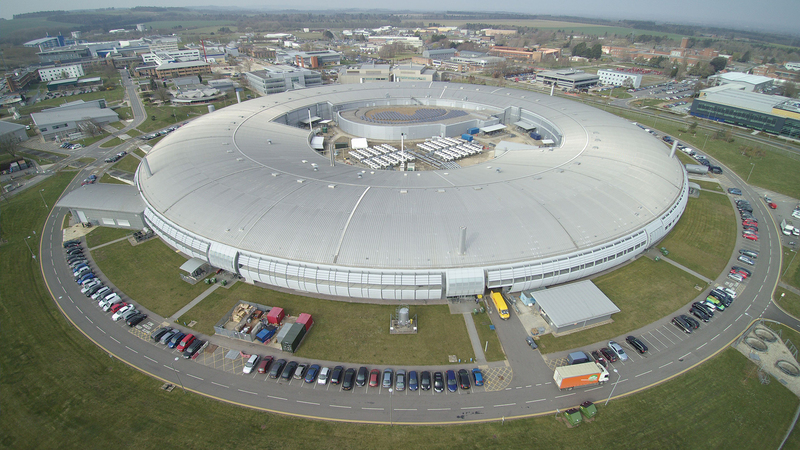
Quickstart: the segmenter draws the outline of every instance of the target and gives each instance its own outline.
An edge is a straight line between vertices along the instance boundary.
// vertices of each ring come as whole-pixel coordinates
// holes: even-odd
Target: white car
[[[728,294],[730,297],[735,299],[736,297],[736,291],[732,289],[726,287],[722,287],[718,289],[720,289],[724,292]]]
[[[744,280],[742,276],[736,273],[730,273],[726,276],[731,279],[739,282],[743,282]]]
[[[93,287],[101,283],[99,279],[95,278],[94,278],[86,284],[84,284],[82,290],[81,288],[81,292],[84,294],[90,290]]]
[[[131,304],[128,305],[121,308],[115,313],[111,316],[113,321],[117,321],[122,318],[123,315],[135,307]]]
[[[331,372],[329,367],[322,367],[320,370],[317,380],[318,385],[323,385],[327,384]]]
[[[248,374],[252,372],[252,370],[256,367],[260,360],[260,356],[253,354],[255,355],[251,355],[245,364],[243,368],[243,372],[244,374]]]
[[[799,219],[800,219],[800,209],[795,209],[792,213],[792,217]]]
[[[617,343],[614,341],[609,341],[608,343],[608,347],[611,351],[615,353],[620,361],[627,361],[628,357],[626,353],[622,347]]]

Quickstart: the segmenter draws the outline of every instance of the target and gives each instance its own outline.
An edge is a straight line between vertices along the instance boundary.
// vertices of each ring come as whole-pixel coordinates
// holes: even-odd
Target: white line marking
[[[637,375],[634,377],[639,377],[650,373],[653,371],[651,370],[648,371]]]
[[[552,382],[546,382],[545,385],[552,384]]]
[[[369,410],[382,411],[385,409],[383,408],[367,407],[363,407],[360,409],[365,410]]]
[[[398,411],[417,411],[417,409],[415,408],[396,408],[393,410]]]
[[[203,381],[204,379],[194,375],[190,374],[187,373],[186,375],[193,378]]]
[[[500,407],[504,407],[513,406],[517,404],[515,403],[510,403],[506,404],[494,405],[495,408]]]
[[[83,314],[82,310],[77,306],[76,305],[76,309],[78,309],[78,311],[82,314]]]
[[[93,324],[94,322],[90,319],[87,317],[89,316],[85,316],[85,317],[89,322]]]
[[[522,389],[522,387],[520,386],[518,387],[514,388],[516,389]]]
[[[731,324],[730,324],[722,331],[725,331],[733,325]]]
[[[716,335],[712,338],[711,338],[709,342],[712,341],[718,337],[719,337],[719,334]]]
[[[599,386],[594,388],[588,389],[587,389],[583,392],[587,392],[599,389],[603,388],[601,387],[603,386]]]
[[[476,406],[472,407],[463,407],[460,409],[464,410],[481,409],[485,408],[483,407],[485,406]]]
[[[98,326],[96,326],[97,329],[105,334],[108,334],[105,331]]]
[[[137,353],[139,352],[135,350],[129,347],[130,346],[125,346],[126,348],[135,353]]]
[[[759,289],[758,293],[761,293],[762,288],[763,290],[764,285],[762,284]]]
[[[735,318],[735,322],[739,320],[742,316],[742,314],[740,314],[737,318],[736,320]]]
[[[679,356],[679,360],[684,358],[690,355],[692,353],[690,352],[686,354],[680,357]]]
[[[543,398],[541,399],[526,401],[526,403],[533,403],[537,402],[544,401],[547,399]]]
[[[695,349],[698,350],[702,348],[708,344],[708,342],[704,343]]]
[[[526,385],[526,388],[530,388],[533,386],[531,385]]]
[[[540,383],[538,384],[536,384],[536,386],[540,386],[543,384]]]
[[[451,410],[451,408],[428,408],[428,411],[447,411]]]
[[[163,366],[168,369],[176,372],[180,372],[178,370],[171,367],[165,364]]]
[[[675,361],[671,361],[671,362],[665,364],[659,367],[660,369],[672,364]]]
[[[249,394],[254,395],[258,395],[257,393],[240,389],[236,389],[240,392]]]
[[[659,329],[654,330],[660,333],[663,337],[669,341],[674,345],[676,343],[670,339],[664,333],[659,330],[661,329]]]
[[[577,393],[568,393],[570,394],[566,394],[554,397],[555,398],[561,398],[574,395]]]
[[[143,355],[143,357],[155,363],[157,363],[159,362],[145,355]]]
[[[210,382],[213,384],[227,389],[228,388],[230,387],[228,386],[227,386],[214,382]]]
[[[509,387],[510,388],[505,388],[505,390],[508,390],[506,391],[513,389]]]
[[[351,408],[350,406],[331,405],[328,406],[338,408],[352,409]]]
[[[109,336],[110,338],[111,339],[118,343],[120,343],[120,341],[119,341],[113,337]]]
[[[749,305],[748,306],[745,311],[745,312],[749,311],[750,308],[752,305],[753,304]]]

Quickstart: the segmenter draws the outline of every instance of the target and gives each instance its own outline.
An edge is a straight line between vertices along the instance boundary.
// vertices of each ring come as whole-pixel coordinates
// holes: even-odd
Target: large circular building
[[[165,241],[186,254],[242,276],[246,281],[329,295],[378,299],[430,299],[482,293],[487,287],[515,291],[549,285],[584,277],[627,261],[667,235],[687,206],[688,184],[683,167],[658,140],[627,121],[573,101],[513,89],[444,83],[372,83],[311,88],[254,99],[201,117],[163,139],[144,159],[136,174],[136,183],[146,204],[145,220]],[[334,165],[310,146],[309,116],[334,122],[347,134],[386,141],[437,136],[459,136],[469,128],[518,123],[532,124],[554,146],[515,145],[494,149],[494,158],[482,164],[421,172],[376,170],[338,162]],[[380,108],[383,112],[415,106],[432,111],[402,115],[362,113]]]

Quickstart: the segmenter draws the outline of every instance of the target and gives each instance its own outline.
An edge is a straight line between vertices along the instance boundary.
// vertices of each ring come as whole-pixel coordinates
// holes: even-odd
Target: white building
[[[142,59],[144,63],[162,64],[168,62],[178,62],[197,61],[201,60],[200,49],[186,49],[184,50],[161,51],[142,54]]]
[[[244,73],[249,83],[250,87],[261,93],[266,95],[279,93],[297,89],[301,89],[309,87],[322,86],[322,77],[320,72],[296,67],[277,65],[279,66],[270,66],[262,70]]]
[[[642,76],[641,74],[637,74],[604,69],[599,69],[597,74],[601,83],[605,85],[622,86],[626,86],[626,81],[628,86],[635,88],[639,88],[641,86]]]
[[[708,77],[709,86],[720,86],[730,84],[736,84],[744,86],[744,90],[747,92],[761,92],[765,89],[773,86],[774,79],[768,77],[748,74],[739,72],[729,72],[720,74],[714,75]]]
[[[39,69],[39,76],[41,80],[46,82],[68,78],[78,78],[85,75],[82,64],[74,64],[76,65],[60,66],[49,68]]]

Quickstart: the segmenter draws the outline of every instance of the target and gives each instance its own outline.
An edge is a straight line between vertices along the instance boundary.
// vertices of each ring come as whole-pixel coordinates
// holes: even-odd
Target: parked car
[[[369,386],[372,387],[376,387],[379,385],[380,371],[379,369],[374,369],[370,372],[369,381]]]
[[[443,392],[444,390],[444,377],[442,373],[438,371],[433,374],[434,376],[434,380],[433,387],[435,392]]]
[[[354,384],[355,373],[355,369],[349,367],[344,374],[342,385],[342,389],[346,391],[351,390]]]
[[[756,251],[744,249],[740,249],[739,251],[740,255],[743,255],[748,257],[752,259],[757,259],[758,257],[758,252]]]
[[[279,359],[274,362],[270,371],[269,376],[270,378],[277,379],[282,373],[285,365],[287,361],[284,359]]]
[[[162,336],[162,337],[159,341],[159,343],[163,345],[167,344],[170,339],[180,332],[178,329],[172,329],[172,330]]]
[[[648,347],[640,340],[634,336],[627,336],[626,341],[641,354],[648,353]]]
[[[755,265],[755,262],[748,257],[743,255],[740,255],[737,259],[742,262],[749,265]]]
[[[312,364],[307,370],[304,379],[305,383],[309,383],[310,384],[315,382],[320,370],[320,365],[316,364]]]
[[[383,371],[382,386],[384,388],[391,388],[393,383],[393,369],[389,368],[388,368]]]
[[[266,373],[274,359],[273,356],[268,355],[262,358],[257,367],[257,372],[260,373]]]
[[[122,305],[124,304],[127,306],[123,306],[117,309],[117,311],[112,315],[112,319],[113,321],[117,321],[122,318],[125,313],[135,308],[134,307],[134,306],[130,304],[126,304],[125,302],[121,302],[111,308],[112,309],[118,305]]]
[[[151,337],[153,341],[158,342],[160,339],[164,334],[172,329],[171,327],[163,327],[155,330],[151,335]]]
[[[690,313],[696,317],[704,322],[710,322],[708,321],[712,318],[711,317],[706,311],[698,307],[694,306],[692,306],[689,311]]]
[[[767,204],[770,209],[777,209],[777,204],[773,202],[768,202]]]
[[[478,368],[473,368],[472,371],[473,378],[475,386],[483,386],[484,382],[483,376],[481,370]]]
[[[417,391],[419,386],[417,372],[412,370],[408,372],[408,387],[409,391]]]
[[[680,319],[681,318],[689,324],[695,330],[699,328],[699,322],[693,318],[686,315],[680,315]]]
[[[188,359],[193,358],[201,349],[205,343],[205,341],[198,339],[194,339],[190,345],[184,350],[183,354],[183,358]]]
[[[736,188],[728,188],[727,190],[729,194],[736,195],[742,195],[742,193],[740,189]]]
[[[140,313],[131,317],[126,320],[126,324],[130,327],[136,326],[137,325],[147,318],[147,314],[141,313]]]
[[[688,334],[692,333],[693,329],[684,319],[679,316],[673,317],[673,318],[671,322],[677,327],[681,330]]]
[[[538,347],[533,338],[529,336],[526,336],[526,343],[534,350],[538,348]]]
[[[368,375],[368,371],[367,367],[361,366],[363,367],[360,367],[357,373],[356,380],[356,385],[360,387],[365,385],[367,382]]]
[[[600,364],[604,367],[608,367],[608,363],[606,359],[602,356],[600,352],[596,350],[595,350],[591,352],[591,356],[593,357],[594,361]]]
[[[176,348],[177,346],[186,334],[182,332],[180,332],[174,336],[168,341],[167,346],[169,348]]]
[[[743,282],[744,280],[744,279],[740,274],[736,273],[730,273],[726,276],[731,279],[739,282]]]
[[[296,361],[289,361],[291,362],[287,363],[283,370],[281,374],[281,379],[286,380],[291,380],[291,379],[297,368],[298,364]]]
[[[446,373],[447,387],[449,392],[456,392],[457,390],[457,383],[455,371],[451,370],[447,370]]]
[[[243,367],[243,373],[246,374],[250,374],[256,367],[260,361],[260,356],[258,355],[252,354],[245,363]]]
[[[395,380],[395,391],[404,391],[406,386],[406,371],[403,369],[398,369],[396,373]]]
[[[303,379],[307,370],[309,366],[309,364],[305,363],[299,363],[296,368],[294,373],[293,376],[294,379]]]
[[[116,304],[111,307],[110,312],[114,313],[115,314],[122,308],[131,305],[126,302],[122,302]],[[112,315],[112,319],[113,321],[113,317]]]
[[[176,348],[178,352],[185,351],[187,347],[191,345],[196,338],[193,334],[187,334],[180,342]]]
[[[600,349],[601,354],[611,363],[618,361],[618,358],[616,354],[608,348],[606,347],[605,347]]]
[[[459,369],[458,373],[458,377],[459,385],[462,390],[469,390],[471,387],[470,379],[468,371],[465,369]]]
[[[758,241],[758,236],[753,234],[748,234],[744,233],[743,236],[743,238],[753,241]]]
[[[320,385],[326,385],[329,380],[331,372],[331,369],[327,367],[322,367],[317,378],[317,384]]]
[[[342,376],[344,371],[344,367],[342,366],[335,366],[332,372],[330,383],[333,384],[337,385],[341,383]]]
[[[624,362],[628,360],[628,357],[623,348],[619,344],[614,341],[608,341],[608,347],[611,351],[615,353],[619,360]]]

